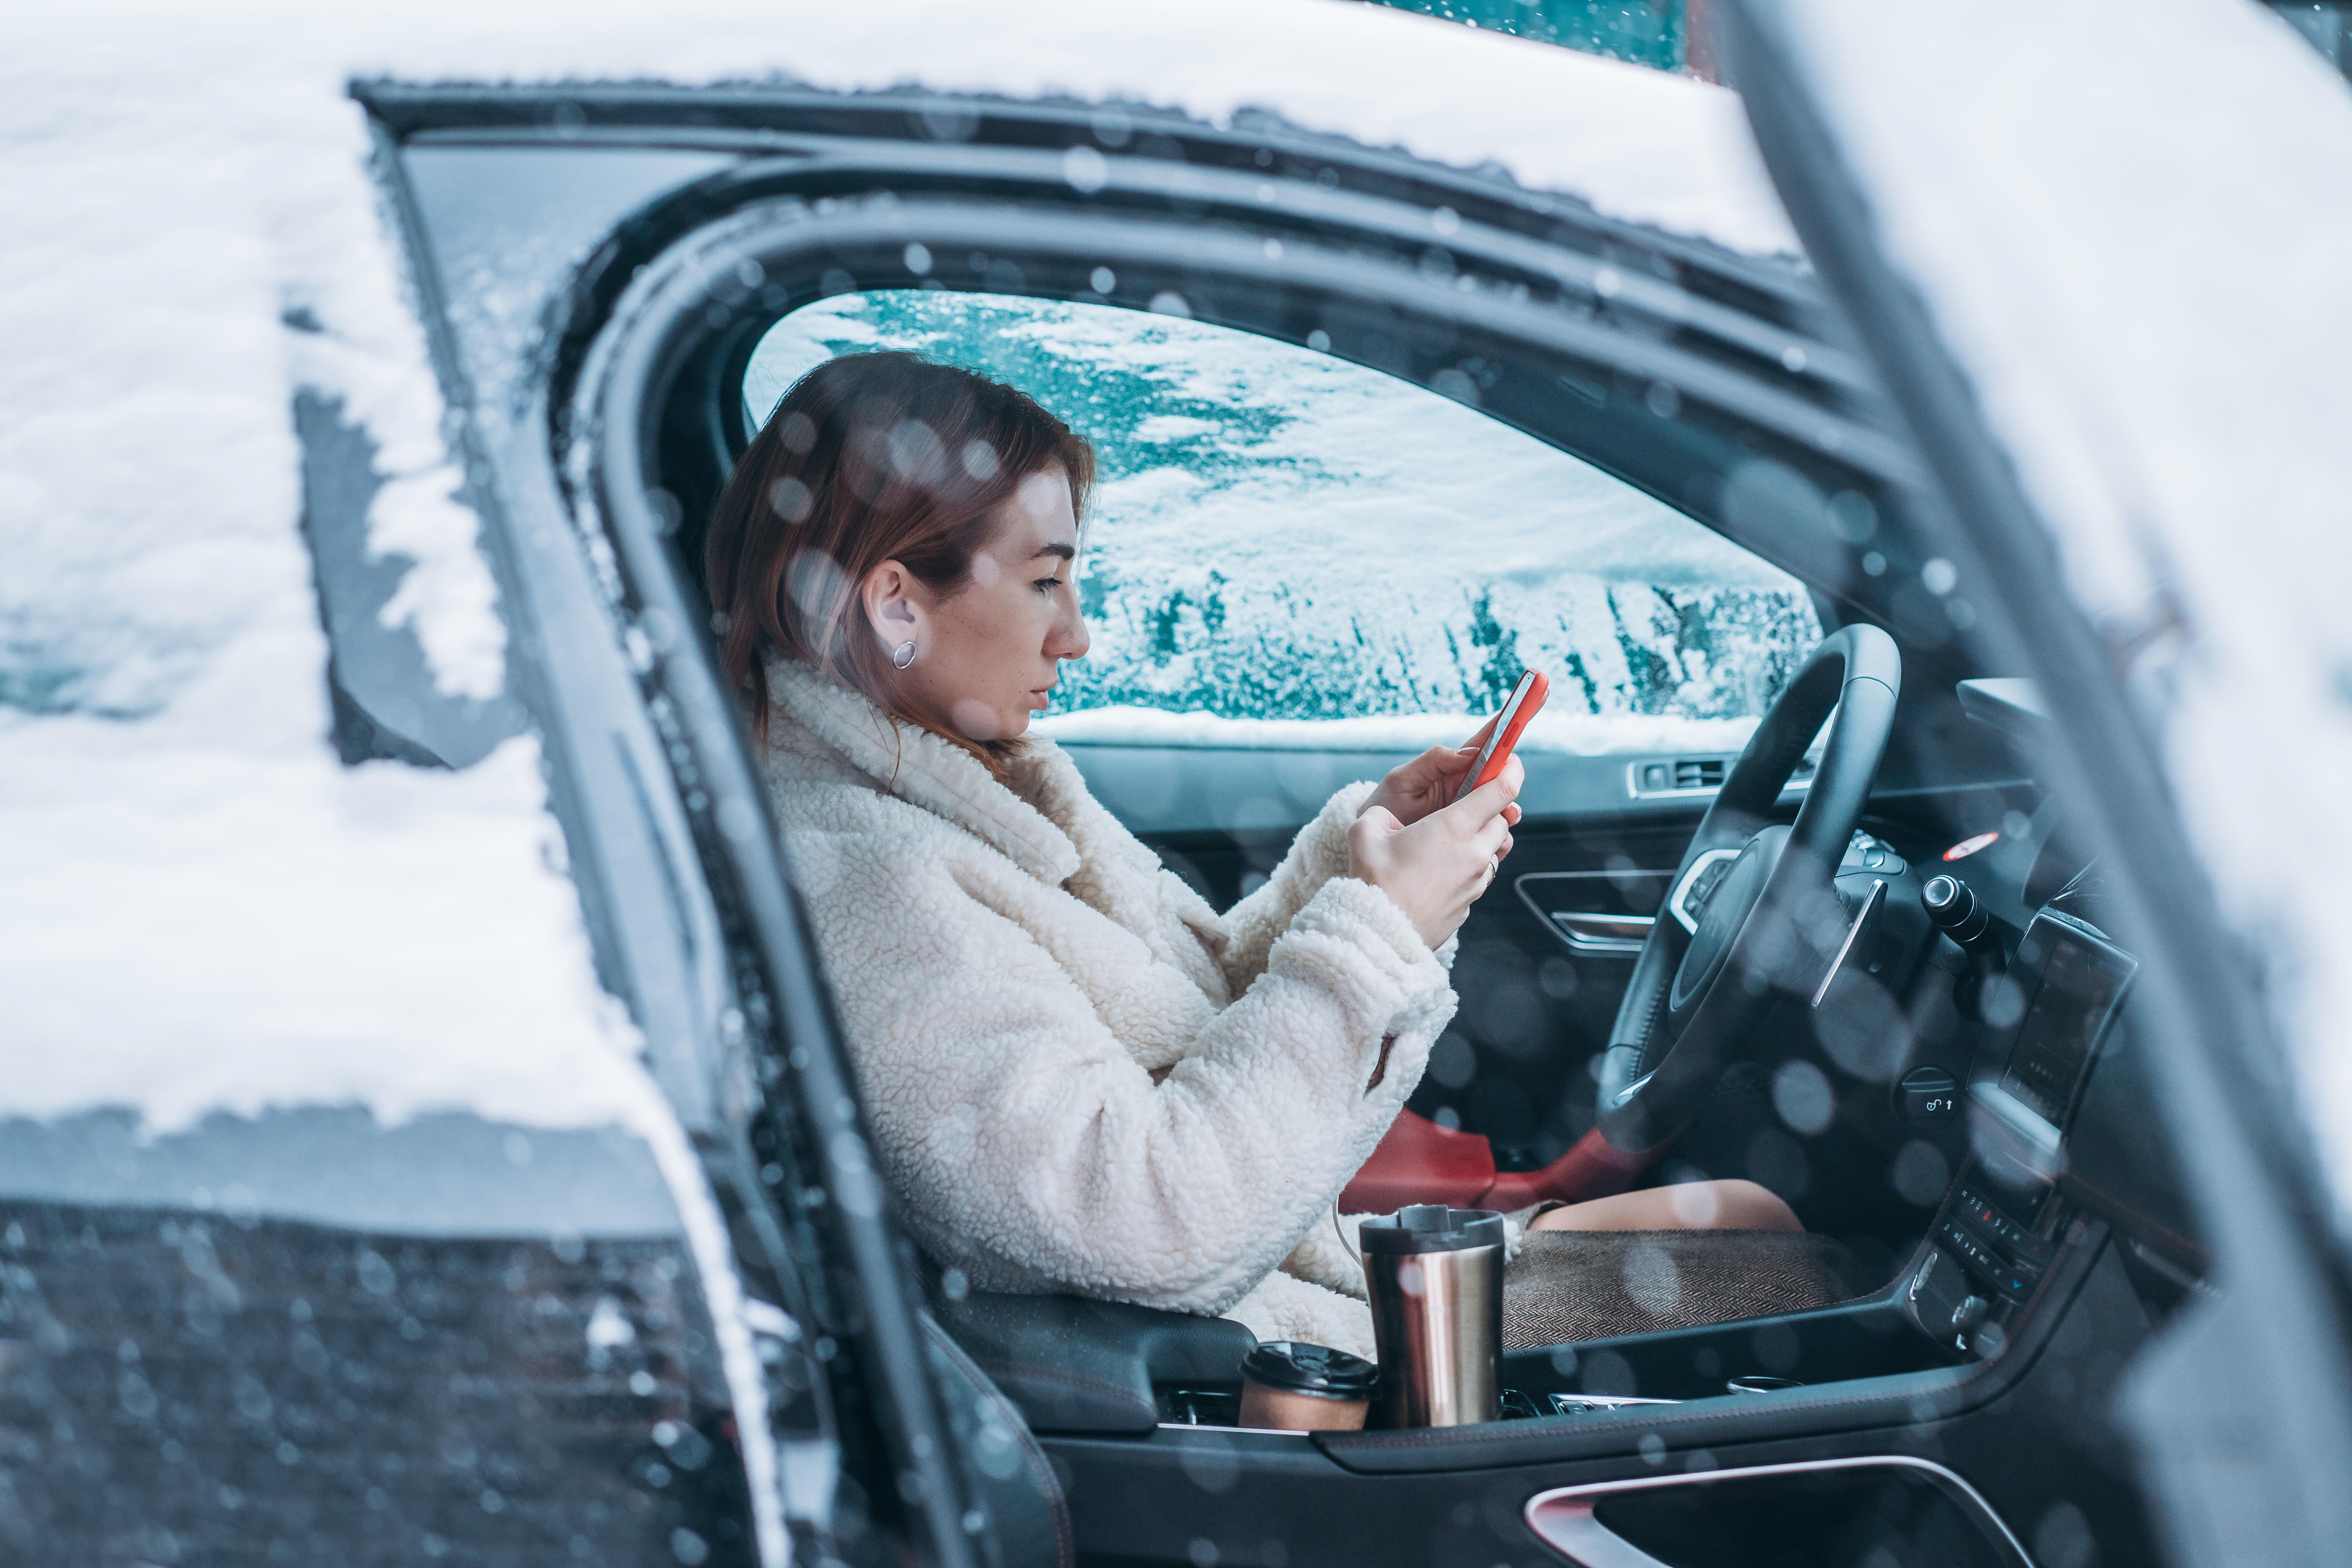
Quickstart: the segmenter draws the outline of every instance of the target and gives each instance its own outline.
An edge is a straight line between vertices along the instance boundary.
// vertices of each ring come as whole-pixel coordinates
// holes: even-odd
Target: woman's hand
[[[1500,860],[1513,847],[1510,828],[1520,817],[1515,800],[1525,771],[1514,756],[1499,776],[1458,803],[1428,811],[1408,826],[1385,805],[1370,805],[1349,829],[1350,875],[1382,890],[1405,914],[1430,949],[1437,949],[1460,927],[1470,907],[1495,879]]]
[[[1379,807],[1387,810],[1401,825],[1412,826],[1431,813],[1450,804],[1500,718],[1499,713],[1481,727],[1466,743],[1457,747],[1434,747],[1389,773],[1367,802],[1364,812]]]

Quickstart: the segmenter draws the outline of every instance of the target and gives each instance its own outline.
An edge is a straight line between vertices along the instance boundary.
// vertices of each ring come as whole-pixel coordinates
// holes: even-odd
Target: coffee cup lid
[[[1346,1400],[1369,1398],[1377,1378],[1377,1366],[1362,1358],[1328,1347],[1304,1342],[1271,1342],[1258,1344],[1244,1358],[1241,1367],[1245,1377],[1269,1388]]]
[[[1503,1216],[1496,1211],[1451,1208],[1441,1204],[1403,1206],[1392,1215],[1367,1217],[1359,1230],[1361,1249],[1365,1254],[1412,1255],[1504,1245],[1506,1238]]]

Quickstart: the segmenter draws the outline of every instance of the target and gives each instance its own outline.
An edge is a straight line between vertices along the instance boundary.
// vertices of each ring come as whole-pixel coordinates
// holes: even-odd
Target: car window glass
[[[838,295],[798,310],[770,330],[751,358],[743,389],[749,419],[760,424],[796,377],[833,355],[902,348],[1019,386],[1094,443],[1100,462],[1079,581],[1094,647],[1066,677],[1043,731],[1066,740],[1259,746],[1411,746],[1459,738],[1465,717],[1492,711],[1530,665],[1553,677],[1553,698],[1525,744],[1579,752],[1737,747],[1821,630],[1799,582],[1640,489],[1475,409],[1475,382],[1435,391],[1310,350],[1176,317],[1102,306],[940,290]]]

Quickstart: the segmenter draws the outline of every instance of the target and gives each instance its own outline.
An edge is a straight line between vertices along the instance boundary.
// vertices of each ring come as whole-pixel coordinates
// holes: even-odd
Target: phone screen
[[[1549,680],[1539,670],[1527,670],[1505,705],[1486,744],[1454,796],[1456,802],[1500,774],[1525,727],[1548,698]]]

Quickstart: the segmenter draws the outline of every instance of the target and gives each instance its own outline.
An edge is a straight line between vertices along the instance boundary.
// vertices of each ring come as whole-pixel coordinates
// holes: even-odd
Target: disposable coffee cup
[[[1258,1344],[1243,1361],[1244,1384],[1239,1425],[1244,1427],[1291,1431],[1360,1430],[1365,1424],[1378,1373],[1374,1363],[1336,1349],[1302,1342],[1273,1342]]]

